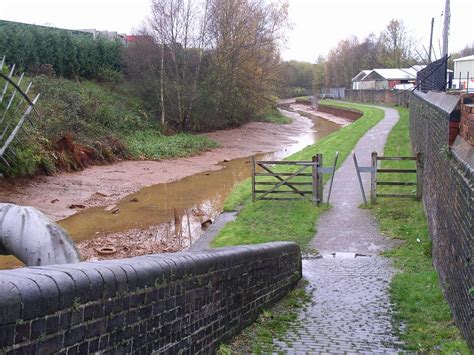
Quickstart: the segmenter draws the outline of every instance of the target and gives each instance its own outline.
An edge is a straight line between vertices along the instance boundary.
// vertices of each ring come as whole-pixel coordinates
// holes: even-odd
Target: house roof
[[[454,62],[465,61],[469,61],[474,60],[474,55],[469,55],[471,56],[468,56],[460,58],[453,60]]]
[[[374,78],[381,77],[386,80],[412,80],[416,79],[417,72],[421,70],[427,66],[423,65],[415,65],[409,68],[384,68],[369,70],[363,70],[352,79],[352,81],[361,81],[374,80]]]
[[[381,77],[386,80],[412,80],[416,79],[416,75],[417,71],[413,68],[403,68],[397,69],[399,68],[383,69],[374,69],[367,75],[361,81],[374,80],[377,76]]]
[[[363,70],[357,74],[352,80],[353,81],[359,81],[371,72],[371,70]]]

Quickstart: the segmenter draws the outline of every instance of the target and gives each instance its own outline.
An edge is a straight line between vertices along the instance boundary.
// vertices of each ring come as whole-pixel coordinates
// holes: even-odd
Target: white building
[[[370,70],[362,70],[360,73],[355,76],[352,80],[352,89],[355,90],[360,90],[361,88],[361,80],[372,71]]]
[[[464,57],[460,58],[454,60],[454,75],[452,88],[459,90],[466,90],[469,92],[474,92],[474,55]]]
[[[410,85],[410,88],[416,82],[416,73],[424,67],[418,65],[410,68],[398,68],[363,70],[352,79],[352,88],[355,90],[378,90],[395,89],[397,85]]]

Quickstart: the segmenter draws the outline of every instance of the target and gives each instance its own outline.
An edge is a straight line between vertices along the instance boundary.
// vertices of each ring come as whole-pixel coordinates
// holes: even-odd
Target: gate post
[[[318,167],[320,168],[318,175],[318,187],[317,185],[318,191],[318,205],[320,205],[323,201],[323,189],[324,185],[323,181],[324,175],[322,171],[323,165],[323,155],[321,154],[317,154],[318,163]]]
[[[377,183],[377,152],[372,152],[371,159],[372,157],[371,178],[371,204],[375,204],[376,203]]]
[[[320,169],[323,165],[323,158],[322,154],[318,154],[312,157],[313,166],[312,175],[312,179],[313,205],[320,205],[323,199],[323,174]]]
[[[255,202],[255,177],[256,169],[255,164],[256,166],[255,157],[256,156],[252,156],[251,159],[251,166],[252,182],[251,180],[252,188],[252,201]]]
[[[312,164],[313,162],[312,169],[312,201],[313,205],[316,205],[318,202],[318,198],[317,193],[318,195],[317,186],[317,167],[318,165],[317,156],[313,156],[312,159]]]
[[[422,153],[418,152],[416,155],[416,200],[420,200],[422,198],[423,182],[422,184],[423,166]]]

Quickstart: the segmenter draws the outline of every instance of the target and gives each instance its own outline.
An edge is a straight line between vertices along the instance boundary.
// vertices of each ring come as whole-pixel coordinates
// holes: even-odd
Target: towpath
[[[319,250],[322,257],[314,258],[309,257],[303,259],[303,275],[309,282],[308,286],[312,291],[312,302],[300,314],[298,320],[281,340],[273,340],[277,350],[286,353],[354,353],[361,352],[394,353],[399,352],[402,344],[396,336],[392,324],[392,309],[389,297],[389,283],[395,272],[389,260],[379,254],[393,246],[395,242],[380,234],[377,224],[370,212],[359,208],[362,198],[352,158],[348,157],[336,173],[331,200],[332,208],[320,218],[312,245]],[[384,107],[385,117],[362,137],[355,148],[360,166],[370,166],[371,151],[382,153],[388,134],[399,118],[397,110]],[[363,174],[365,190],[369,191],[370,178],[369,174]]]

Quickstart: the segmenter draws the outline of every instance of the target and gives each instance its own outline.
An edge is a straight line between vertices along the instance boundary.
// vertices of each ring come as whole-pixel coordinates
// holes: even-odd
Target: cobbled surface
[[[389,297],[389,283],[395,271],[388,259],[378,254],[394,246],[395,242],[380,234],[376,222],[370,212],[359,208],[362,198],[352,158],[348,157],[335,176],[331,200],[332,208],[320,218],[317,234],[311,244],[320,251],[322,258],[306,258],[303,262],[303,275],[309,283],[308,287],[312,293],[312,302],[300,313],[299,318],[282,339],[273,341],[278,352],[299,354],[314,353],[398,353],[403,345],[395,335],[392,319],[392,308]],[[371,151],[376,151],[382,155],[387,135],[399,118],[396,109],[385,109],[385,118],[365,134],[358,143],[355,148],[360,166],[370,166]],[[366,193],[369,193],[370,174],[363,174],[363,181]]]

